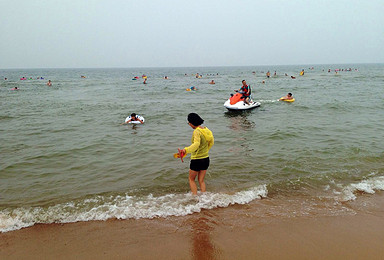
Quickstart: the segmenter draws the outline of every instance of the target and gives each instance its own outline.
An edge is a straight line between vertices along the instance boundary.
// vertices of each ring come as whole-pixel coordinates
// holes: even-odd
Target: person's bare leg
[[[197,186],[195,180],[196,177],[198,173],[197,171],[189,170],[189,183],[191,191],[194,194],[192,195],[197,195]]]
[[[207,170],[202,170],[198,172],[198,179],[201,191],[202,192],[206,192],[206,185],[204,181],[204,178],[206,174]]]

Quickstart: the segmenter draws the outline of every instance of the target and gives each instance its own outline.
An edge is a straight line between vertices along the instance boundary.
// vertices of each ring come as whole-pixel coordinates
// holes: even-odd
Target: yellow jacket
[[[191,159],[201,159],[209,157],[208,152],[213,145],[214,143],[214,138],[212,132],[206,127],[202,128],[198,128],[194,129],[191,141],[193,143],[189,146],[184,148],[186,151],[186,153],[191,153]]]

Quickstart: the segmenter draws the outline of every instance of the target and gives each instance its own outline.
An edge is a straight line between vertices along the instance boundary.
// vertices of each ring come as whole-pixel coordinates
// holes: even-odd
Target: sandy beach
[[[373,196],[363,194],[355,204],[364,205],[364,210],[341,216],[315,216],[258,218],[254,213],[255,207],[268,206],[271,202],[263,200],[247,205],[239,205],[213,210],[206,210],[189,216],[152,219],[96,221],[61,224],[38,225],[20,230],[0,234],[0,259],[170,259],[384,259],[384,194],[377,194]]]

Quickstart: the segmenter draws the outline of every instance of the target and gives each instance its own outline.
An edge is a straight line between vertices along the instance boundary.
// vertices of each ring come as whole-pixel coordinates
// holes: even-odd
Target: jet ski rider
[[[247,85],[245,80],[242,80],[242,86],[239,90],[235,90],[235,92],[237,92],[241,94],[243,94],[242,97],[243,98],[245,103],[249,105],[250,105],[249,101],[250,95],[250,87]]]

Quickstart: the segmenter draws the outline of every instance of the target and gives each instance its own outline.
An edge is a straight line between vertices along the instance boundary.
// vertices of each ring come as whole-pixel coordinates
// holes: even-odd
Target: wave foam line
[[[132,218],[136,219],[175,216],[183,216],[194,213],[199,212],[203,209],[211,209],[221,207],[227,207],[234,204],[246,204],[256,199],[266,197],[268,192],[266,185],[260,185],[247,190],[238,192],[234,194],[214,193],[207,192],[195,197],[191,193],[185,194],[168,194],[163,196],[155,197],[151,194],[145,197],[127,196],[109,196],[111,197],[98,196],[78,202],[70,202],[56,205],[45,208],[39,207],[21,207],[14,209],[5,209],[0,211],[0,232],[6,232],[32,226],[38,223],[50,224],[51,223],[68,223],[81,221],[100,220],[105,220],[113,218],[122,219],[128,219]]]
[[[343,188],[341,194],[342,194],[341,199],[343,201],[348,201],[355,200],[357,197],[355,193],[358,192],[362,192],[370,194],[374,194],[377,191],[384,190],[384,176],[378,176],[380,177],[375,177],[365,180],[362,181],[358,183],[350,184],[347,186]]]

